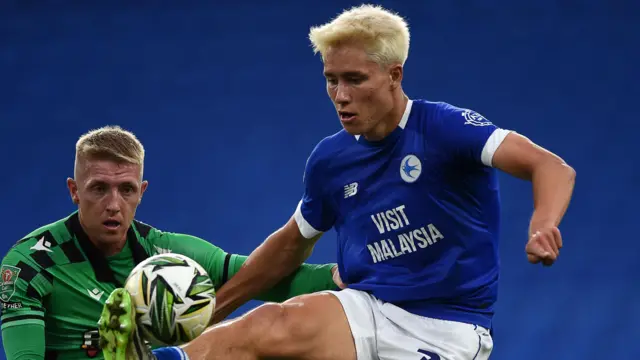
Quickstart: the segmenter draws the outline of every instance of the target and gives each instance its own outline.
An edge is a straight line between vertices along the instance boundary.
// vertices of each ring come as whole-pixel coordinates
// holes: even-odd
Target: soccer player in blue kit
[[[229,359],[240,360],[278,358],[344,360],[488,359],[493,347],[490,331],[498,289],[499,262],[498,253],[500,206],[496,169],[532,182],[534,207],[525,251],[529,262],[550,265],[556,260],[563,242],[558,227],[572,196],[575,173],[562,159],[515,132],[500,128],[475,111],[445,103],[408,98],[402,89],[403,67],[409,53],[409,31],[405,19],[378,6],[364,5],[345,11],[329,23],[311,29],[310,38],[315,50],[322,55],[328,94],[334,104],[344,129],[321,140],[310,155],[304,175],[304,194],[292,218],[252,253],[243,267],[220,291],[226,300],[216,308],[216,319],[222,320],[240,305],[293,271],[305,260],[322,233],[334,228],[337,234],[339,272],[348,289],[300,296],[281,304],[265,304],[240,317],[214,326],[187,346],[155,350],[157,359]]]

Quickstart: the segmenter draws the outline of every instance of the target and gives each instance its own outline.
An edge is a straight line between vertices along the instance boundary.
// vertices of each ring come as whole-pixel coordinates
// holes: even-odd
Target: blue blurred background
[[[207,2],[71,2],[46,5],[38,1],[0,2],[0,219],[4,229],[0,247],[2,255],[23,235],[74,210],[65,187],[65,179],[72,174],[75,139],[88,129],[116,123],[137,133],[148,151],[144,175],[151,182],[137,218],[165,230],[190,233],[210,240],[230,252],[247,254],[291,215],[302,192],[302,173],[307,156],[319,139],[341,128],[325,91],[321,61],[312,54],[307,38],[308,27],[325,22],[358,1],[327,1],[306,4],[302,1],[223,1]],[[405,90],[411,97],[445,101],[477,110],[500,126],[518,131],[565,158],[578,172],[575,196],[561,229],[566,243],[559,261],[552,269],[530,266],[524,256],[528,219],[532,211],[531,190],[528,183],[502,175],[503,222],[501,243],[502,275],[492,359],[636,359],[640,357],[640,262],[640,245],[634,228],[640,183],[637,104],[640,98],[640,9],[638,2],[612,1],[415,1],[379,1],[409,19],[413,41],[405,71]],[[321,240],[310,262],[335,261],[334,236],[332,232]],[[249,303],[242,312],[258,303]]]

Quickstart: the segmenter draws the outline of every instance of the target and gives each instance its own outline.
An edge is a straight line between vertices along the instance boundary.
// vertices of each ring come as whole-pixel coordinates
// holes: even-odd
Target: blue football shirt
[[[409,100],[400,124],[390,135],[379,141],[367,141],[364,137],[351,135],[344,130],[325,138],[315,147],[307,161],[304,177],[304,194],[294,216],[303,236],[310,238],[334,227],[337,235],[339,271],[343,280],[351,288],[368,292],[381,300],[392,303],[412,313],[428,317],[474,324],[490,328],[496,299],[499,274],[498,242],[500,206],[497,174],[492,165],[493,154],[509,132],[496,126],[477,112],[441,102]]]

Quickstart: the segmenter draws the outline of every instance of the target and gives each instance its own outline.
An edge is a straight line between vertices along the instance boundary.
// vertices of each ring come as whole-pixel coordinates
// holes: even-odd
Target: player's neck
[[[90,235],[89,237],[90,240],[99,251],[106,257],[112,256],[117,254],[121,252],[124,247],[126,243],[126,236],[120,241],[116,243],[107,243],[95,240]]]
[[[366,140],[371,141],[378,141],[382,140],[394,131],[399,126],[405,111],[409,99],[404,93],[403,91],[400,91],[394,100],[395,105],[393,107],[386,117],[381,120],[371,131],[363,135]]]

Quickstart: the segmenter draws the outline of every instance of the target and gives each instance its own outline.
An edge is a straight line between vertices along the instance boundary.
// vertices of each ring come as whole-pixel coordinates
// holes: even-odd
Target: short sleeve
[[[314,150],[309,157],[306,164],[303,178],[304,192],[302,197],[295,212],[294,217],[301,233],[305,238],[309,239],[321,233],[328,231],[334,225],[335,219],[335,213],[331,206],[330,200],[326,194],[325,187],[327,183],[323,177],[326,175],[323,171],[320,159],[322,141]]]
[[[27,324],[44,325],[44,315],[45,311],[42,304],[42,297],[50,291],[51,283],[45,271],[32,259],[13,248],[3,259],[0,271],[0,297],[2,326],[2,330],[10,327]]]
[[[439,126],[438,136],[442,146],[452,153],[465,160],[480,163],[486,166],[492,167],[492,162],[493,156],[498,148],[510,132],[495,125],[489,120],[474,110],[460,108],[447,104],[440,110],[438,122]]]

